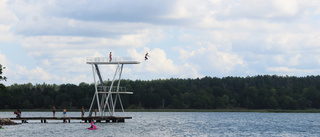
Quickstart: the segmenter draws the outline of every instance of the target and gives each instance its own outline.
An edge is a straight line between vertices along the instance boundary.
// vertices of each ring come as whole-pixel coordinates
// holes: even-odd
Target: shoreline
[[[275,109],[125,109],[125,112],[247,112],[266,113],[320,113],[320,109],[313,109],[297,110],[293,110]],[[21,109],[23,113],[24,112],[52,112],[52,109]],[[16,111],[16,109],[0,109],[0,112],[12,112]],[[81,112],[81,109],[67,109],[68,112]],[[64,110],[57,109],[56,112],[61,112]],[[121,112],[121,110],[119,109],[115,111],[117,112]],[[88,110],[89,109],[85,109],[87,113]]]

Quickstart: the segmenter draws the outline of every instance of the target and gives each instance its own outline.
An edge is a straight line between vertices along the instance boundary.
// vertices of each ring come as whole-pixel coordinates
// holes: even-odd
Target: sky
[[[7,81],[0,81],[5,85],[29,83],[67,84],[65,83],[78,84],[82,82],[93,83],[92,67],[86,63],[86,57],[108,57],[110,51],[114,57],[129,57],[141,62],[140,64],[124,65],[122,79],[141,80],[180,78],[225,77],[229,76],[240,77],[263,75],[296,76],[319,75],[320,69],[320,0],[203,0],[136,0],[132,1],[124,0],[0,0],[0,63],[5,67],[3,75],[7,77]],[[112,79],[116,69],[115,65],[101,65],[103,80]],[[146,62],[143,57],[147,51],[150,57]]]

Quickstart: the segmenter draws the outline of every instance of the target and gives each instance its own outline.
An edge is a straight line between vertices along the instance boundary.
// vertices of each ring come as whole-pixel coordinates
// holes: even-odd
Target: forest
[[[131,95],[121,95],[121,97],[124,108],[135,109],[232,109],[236,108],[253,109],[290,109],[294,110],[301,109],[316,109],[320,108],[320,76],[309,76],[303,77],[268,75],[247,76],[249,77],[226,77],[222,78],[212,77],[207,77],[192,79],[180,79],[176,78],[152,80],[121,80],[121,86],[125,86],[129,91],[134,93]],[[60,85],[43,83],[34,85],[30,83],[24,84],[14,84],[0,90],[0,109],[15,109],[19,108],[24,109],[50,109],[54,105],[58,108],[71,108],[78,109],[82,107],[89,108],[95,91],[95,85],[82,82],[78,85],[72,84],[62,84]],[[111,82],[105,81],[107,84]]]

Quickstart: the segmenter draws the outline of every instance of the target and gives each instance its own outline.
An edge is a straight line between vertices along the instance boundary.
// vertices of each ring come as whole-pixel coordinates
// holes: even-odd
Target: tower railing
[[[112,57],[111,61],[110,60],[110,58],[108,57],[87,57],[86,60],[86,62],[118,62],[129,61],[135,61],[135,59],[131,57]]]
[[[106,91],[107,93],[110,89],[111,88],[111,93],[112,92],[126,92],[126,87],[123,87],[119,86],[119,90],[117,91],[117,87],[115,86],[112,87],[112,89],[111,86],[97,86],[97,90],[100,92]]]

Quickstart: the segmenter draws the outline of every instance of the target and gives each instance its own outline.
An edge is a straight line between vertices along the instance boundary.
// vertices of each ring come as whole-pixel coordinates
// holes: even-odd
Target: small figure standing
[[[148,60],[149,54],[148,56],[148,51],[145,55],[145,60]]]
[[[85,112],[84,111],[84,107],[82,105],[82,112],[81,116],[83,117]]]
[[[18,111],[20,115],[21,118],[22,115],[22,113],[21,109],[18,109]]]
[[[63,109],[64,118],[66,115],[66,109]]]
[[[56,109],[54,105],[52,111],[53,109],[53,117],[55,117],[55,113]]]
[[[112,60],[112,52],[110,52],[109,55],[109,62],[113,61]]]
[[[95,117],[97,114],[97,109],[95,109]]]

